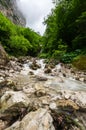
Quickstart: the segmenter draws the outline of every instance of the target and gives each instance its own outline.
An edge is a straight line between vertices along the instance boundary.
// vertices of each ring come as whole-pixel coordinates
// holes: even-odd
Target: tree
[[[85,41],[86,43],[86,29],[83,27],[86,27],[86,1],[84,0],[58,0],[60,1],[56,3],[55,7],[52,11],[51,13],[47,18],[44,23],[46,24],[46,30],[44,35],[44,39],[43,52],[49,54],[47,55],[52,56],[56,49],[56,51],[60,51],[59,46],[59,41],[61,42],[60,44],[67,47],[65,53],[73,52],[77,50],[75,49],[81,49],[86,48]]]

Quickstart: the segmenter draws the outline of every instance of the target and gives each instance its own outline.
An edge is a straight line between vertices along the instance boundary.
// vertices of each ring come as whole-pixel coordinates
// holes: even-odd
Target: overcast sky
[[[51,9],[54,5],[52,4],[52,0],[17,0],[18,5],[20,9],[24,15],[26,19],[26,26],[28,26],[33,29],[37,32],[40,32],[40,34],[43,34],[45,29],[45,27],[42,22],[43,22],[44,18],[45,17],[50,13]]]

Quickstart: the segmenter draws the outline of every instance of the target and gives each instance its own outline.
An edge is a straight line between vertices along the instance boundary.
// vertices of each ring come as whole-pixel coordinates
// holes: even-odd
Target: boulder
[[[1,116],[0,114],[1,118],[1,119],[10,120],[8,121],[12,120],[13,117],[17,117],[18,115],[22,114],[22,109],[24,109],[24,110],[28,107],[29,101],[29,100],[26,95],[22,92],[20,91],[21,92],[7,91],[6,92],[1,98],[1,107],[0,112],[1,110]]]
[[[30,68],[34,70],[36,70],[42,67],[41,66],[41,65],[36,62],[36,61],[35,59],[32,63],[31,65],[30,63]]]
[[[28,113],[22,120],[23,121],[18,122],[20,121],[18,121],[14,124],[8,128],[4,130],[13,130],[11,129],[18,130],[55,130],[54,126],[53,125],[53,120],[47,109],[39,108],[41,109],[39,109],[36,111]]]
[[[0,65],[6,65],[7,61],[8,63],[8,58],[7,54],[1,44],[0,45]]]
[[[52,72],[52,69],[49,67],[47,68],[43,71],[47,74]]]

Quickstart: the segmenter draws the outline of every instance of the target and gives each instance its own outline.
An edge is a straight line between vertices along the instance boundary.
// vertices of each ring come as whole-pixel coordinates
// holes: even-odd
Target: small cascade
[[[61,71],[62,70],[62,66],[61,63],[57,64],[53,70],[52,68],[52,72],[53,73],[49,74],[44,73],[45,65],[46,65],[44,61],[44,59],[38,59],[40,60],[36,60],[36,63],[41,67],[36,69],[36,70],[31,69],[30,66],[30,65],[34,63],[31,61],[26,64],[24,64],[23,71],[22,69],[21,74],[25,75],[29,75],[29,72],[34,72],[32,73],[36,76],[40,76],[41,77],[43,76],[49,79],[45,82],[45,84],[46,86],[55,88],[56,89],[67,89],[74,90],[78,91],[78,90],[82,91],[86,91],[86,84],[82,82],[75,80],[71,75],[67,74],[69,76],[64,77]],[[67,73],[65,72],[64,72],[65,74]]]

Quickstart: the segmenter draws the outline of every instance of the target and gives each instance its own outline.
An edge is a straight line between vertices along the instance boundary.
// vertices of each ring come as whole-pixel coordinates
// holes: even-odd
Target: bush
[[[81,70],[85,70],[86,72],[86,55],[80,55],[82,56],[78,56],[75,58],[74,59],[72,64],[78,69]]]
[[[12,25],[12,22],[3,15],[2,14],[1,12],[0,14],[0,41],[3,42],[1,43],[5,45],[5,42],[7,42],[11,35],[15,34],[15,27],[13,23]]]
[[[10,38],[9,45],[8,45],[10,49],[9,52],[10,50],[10,54],[12,54],[16,56],[20,55],[18,56],[22,55],[26,55],[29,51],[31,51],[32,46],[31,45],[29,41],[22,36],[13,36]]]
[[[51,58],[53,58],[59,61],[61,61],[62,57],[64,54],[64,52],[59,50],[55,50]]]
[[[43,59],[47,58],[47,54],[45,53],[41,53],[39,56],[39,58],[45,58]]]
[[[68,53],[64,53],[64,55],[63,55],[61,60],[63,61],[61,62],[67,63],[71,63],[75,57],[79,55],[81,52],[81,51],[82,50],[78,49],[73,52]]]

